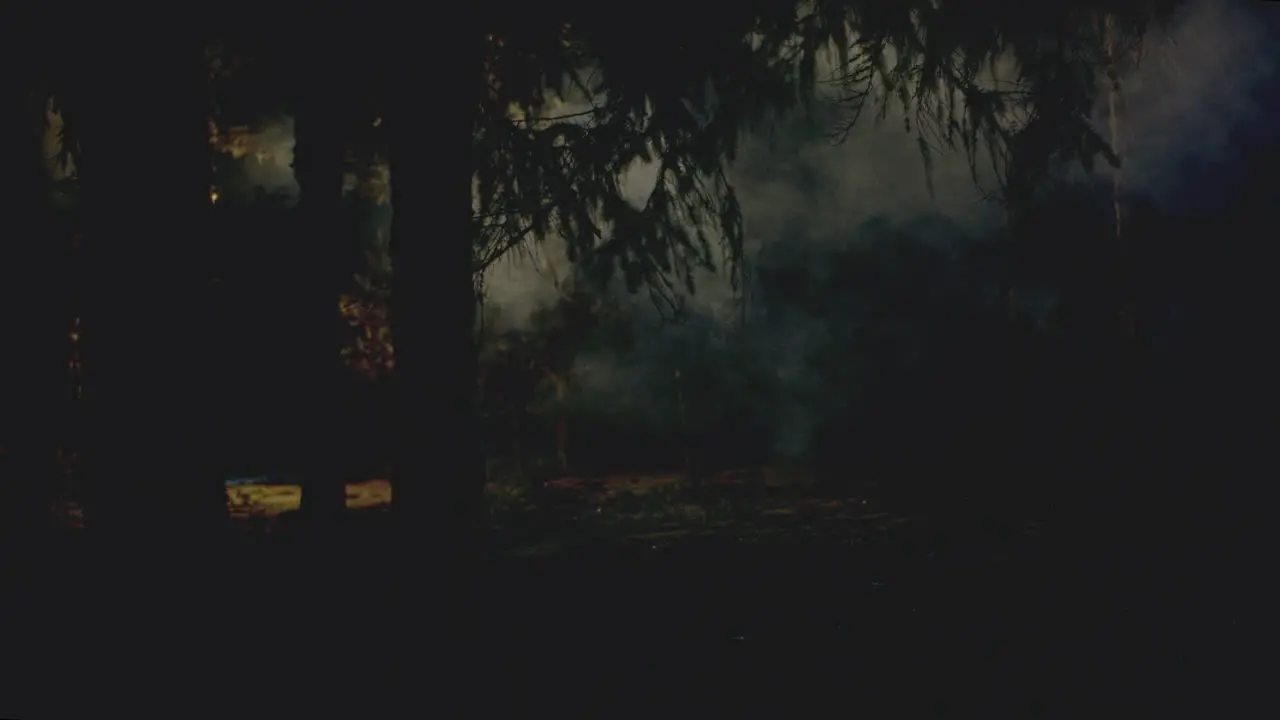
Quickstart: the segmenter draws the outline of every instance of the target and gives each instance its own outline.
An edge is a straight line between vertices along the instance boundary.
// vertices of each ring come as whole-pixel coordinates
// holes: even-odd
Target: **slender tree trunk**
[[[555,389],[555,405],[556,409],[555,438],[557,459],[561,473],[567,476],[570,472],[567,456],[568,442],[568,422],[565,405],[568,398],[568,380],[555,373],[551,375]]]
[[[392,310],[401,428],[393,509],[408,537],[423,540],[421,534],[434,530],[457,536],[452,542],[470,543],[483,515],[483,465],[480,457],[474,408],[477,361],[472,325],[475,303],[471,273],[469,164],[447,164],[447,159],[432,159],[422,139],[399,140],[392,147],[392,182],[396,208],[393,253],[394,272]]]
[[[1123,198],[1123,171],[1113,167],[1106,224],[1097,231],[1105,241],[1090,276],[1077,288],[1078,314],[1070,371],[1072,391],[1066,401],[1070,408],[1067,434],[1077,441],[1066,455],[1077,491],[1061,505],[1063,513],[1075,519],[1071,524],[1084,540],[1080,545],[1086,562],[1101,567],[1114,566],[1113,558],[1123,557],[1134,536],[1142,532],[1138,520],[1142,515],[1142,489],[1147,474],[1139,465],[1134,431],[1137,425],[1132,366],[1132,319],[1134,291],[1129,265]],[[1122,106],[1120,75],[1124,58],[1115,17],[1100,11],[1092,17],[1099,46],[1103,77],[1100,113],[1111,147],[1123,162],[1124,149],[1120,129]]]
[[[688,419],[684,390],[684,383],[680,370],[676,369],[674,373],[674,378],[676,385],[676,391],[677,409],[683,455],[683,466],[686,482],[696,482],[692,458],[692,439]]]
[[[512,446],[516,461],[516,466],[520,482],[527,483],[532,487],[535,483],[528,470],[526,454],[524,448],[525,423],[521,413],[513,410],[511,425],[513,435]]]
[[[561,473],[567,476],[570,474],[569,465],[567,458],[568,434],[568,428],[567,419],[562,416],[557,418],[555,431],[556,437],[557,459]]]
[[[167,549],[190,542],[207,545],[208,534],[221,528],[227,515],[225,490],[207,454],[204,437],[207,362],[202,329],[208,284],[203,277],[210,177],[207,82],[204,48],[192,29],[175,27],[164,33],[141,32],[125,38],[103,32],[80,45],[82,154],[77,164],[83,183],[82,204],[92,276],[84,310],[83,394],[89,426],[85,460],[92,487],[92,527],[139,548]],[[158,148],[159,156],[142,151],[136,143],[140,112],[157,112],[162,121],[147,123],[147,147]]]
[[[1120,127],[1122,107],[1121,64],[1123,59],[1117,37],[1115,16],[1107,14],[1102,21],[1104,52],[1107,64],[1105,75],[1107,80],[1107,120],[1109,141],[1113,150],[1122,163],[1112,171],[1112,209],[1114,238],[1117,244],[1117,254],[1121,261],[1117,264],[1126,269],[1129,264],[1123,260],[1130,255],[1125,229],[1125,219],[1123,202],[1124,178],[1123,162],[1125,150]],[[1131,337],[1136,333],[1137,308],[1132,279],[1122,270],[1121,284],[1122,304],[1120,311],[1124,334]]]

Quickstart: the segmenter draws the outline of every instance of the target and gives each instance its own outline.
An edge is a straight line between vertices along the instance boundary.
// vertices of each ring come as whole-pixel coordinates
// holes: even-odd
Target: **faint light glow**
[[[379,127],[382,123],[382,118],[380,117],[376,117],[371,125],[375,128]]]
[[[220,196],[220,194],[217,188],[211,188],[209,193],[210,203],[216,204]]]
[[[283,514],[299,511],[302,493],[301,486],[287,478],[274,476],[226,478],[224,485],[227,496],[229,511],[233,520],[243,520],[251,518],[276,518]],[[393,489],[387,479],[375,478],[366,481],[346,484],[346,508],[353,510],[375,509],[390,507],[393,496]]]

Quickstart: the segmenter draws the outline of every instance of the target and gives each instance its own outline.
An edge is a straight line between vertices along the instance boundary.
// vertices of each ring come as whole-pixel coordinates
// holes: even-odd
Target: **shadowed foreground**
[[[767,540],[714,532],[661,544],[615,538],[535,556],[495,553],[449,582],[470,585],[464,616],[451,617],[440,575],[418,554],[391,546],[383,512],[352,511],[344,542],[320,548],[286,532],[243,536],[205,557],[137,560],[110,555],[82,534],[64,535],[6,616],[23,680],[3,700],[43,709],[80,704],[95,713],[118,709],[149,715],[195,705],[226,707],[231,716],[307,712],[353,701],[361,717],[379,717],[451,690],[474,698],[473,714],[589,705],[602,715],[624,714],[636,702],[682,691],[688,685],[729,705],[786,689],[793,711],[813,701],[822,715],[864,689],[915,688],[893,707],[931,706],[937,714],[976,697],[1043,715],[1069,707],[1105,708],[1102,698],[1131,698],[1158,705],[1201,699],[1229,708],[1246,678],[1234,675],[1248,630],[1232,601],[1236,593],[1203,565],[1161,566],[1154,557],[1080,565],[1081,556],[1047,535],[943,543],[911,528],[854,541],[829,534],[773,534]],[[67,687],[96,689],[81,696]]]

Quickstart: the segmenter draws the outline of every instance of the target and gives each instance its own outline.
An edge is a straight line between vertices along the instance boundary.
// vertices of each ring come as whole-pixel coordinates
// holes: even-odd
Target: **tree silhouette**
[[[540,468],[536,476],[531,476],[526,460],[532,420],[539,417],[549,421],[555,458],[553,472],[570,475],[570,418],[575,362],[588,345],[601,339],[617,337],[618,309],[600,294],[565,286],[554,302],[536,308],[531,315],[528,328],[506,331],[486,344],[481,373],[486,405],[499,416],[504,417],[513,436],[513,448],[521,474],[534,490],[541,489],[548,468]]]
[[[205,231],[209,209],[208,74],[202,33],[188,27],[160,36],[141,32],[120,35],[83,28],[72,38],[62,97],[71,136],[64,138],[64,149],[73,152],[82,187],[85,237],[93,271],[86,294],[83,349],[84,397],[89,425],[86,470],[92,481],[93,525],[123,538],[142,540],[158,533],[180,539],[204,535],[227,517],[222,484],[207,461],[207,409],[214,400],[201,380],[209,355],[203,330],[208,320]],[[174,165],[162,173],[125,141],[138,129],[138,110],[161,107],[162,119],[150,123],[153,141]]]
[[[298,279],[292,290],[298,297],[297,316],[301,326],[303,351],[299,354],[307,380],[299,397],[308,409],[304,434],[311,444],[305,456],[308,460],[302,505],[303,514],[313,520],[330,522],[345,509],[345,480],[332,454],[342,406],[338,330],[342,322],[339,300],[351,276],[343,246],[353,240],[345,235],[343,190],[346,138],[362,107],[353,108],[352,75],[359,68],[338,53],[328,41],[332,37],[324,31],[306,34],[295,52],[290,74],[296,97],[294,104],[295,130],[294,171],[300,190],[301,236],[298,257],[309,257],[315,269]]]
[[[65,246],[53,232],[50,179],[46,171],[43,140],[45,100],[40,91],[39,48],[25,30],[31,26],[29,11],[14,9],[0,17],[5,28],[0,59],[0,96],[3,100],[0,134],[4,138],[1,165],[6,180],[3,202],[6,233],[0,244],[0,304],[5,322],[6,349],[0,362],[0,534],[16,548],[32,532],[50,525],[50,493],[56,441],[54,433],[60,410],[65,409],[66,334],[70,326],[63,278]]]

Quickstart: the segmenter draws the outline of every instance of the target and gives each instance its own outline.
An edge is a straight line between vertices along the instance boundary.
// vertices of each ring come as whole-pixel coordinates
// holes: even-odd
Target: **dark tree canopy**
[[[500,228],[506,243],[557,233],[567,240],[570,256],[607,275],[619,271],[633,290],[646,285],[670,302],[681,289],[693,290],[693,269],[725,264],[732,278],[742,250],[742,215],[724,168],[733,161],[739,134],[792,109],[835,104],[841,117],[833,131],[841,138],[869,107],[882,117],[892,104],[900,105],[915,132],[927,170],[936,154],[956,150],[967,153],[977,181],[981,166],[991,165],[995,197],[1011,204],[1045,180],[1057,163],[1078,162],[1089,168],[1099,155],[1113,165],[1120,161],[1090,122],[1106,63],[1105,50],[1131,52],[1149,25],[1168,18],[1176,2],[1011,3],[998,0],[877,2],[769,2],[759,0],[692,17],[676,3],[661,3],[623,21],[596,5],[567,2],[506,15],[485,24],[484,66],[489,89],[478,106],[476,144],[477,222],[481,229]],[[639,208],[627,200],[620,184],[623,173],[641,163],[657,164],[658,181]]]

